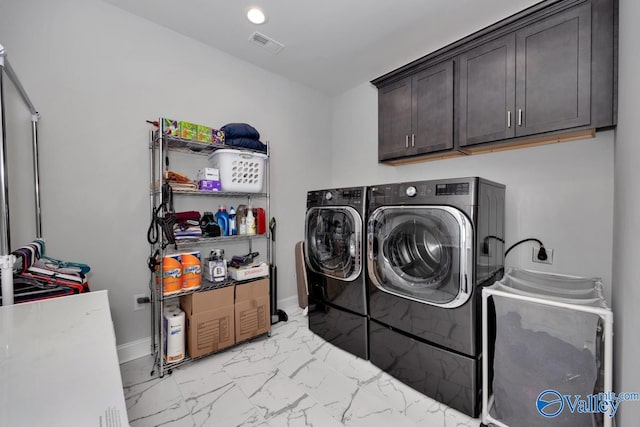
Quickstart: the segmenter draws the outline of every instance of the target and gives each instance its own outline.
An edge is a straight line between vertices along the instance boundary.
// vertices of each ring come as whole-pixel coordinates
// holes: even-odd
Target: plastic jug
[[[257,234],[265,234],[266,232],[266,222],[265,209],[261,208],[255,208],[254,210],[255,216],[256,230]]]
[[[245,219],[246,214],[247,206],[243,204],[239,204],[236,209],[236,225],[237,231],[239,235],[243,235],[246,234],[246,227],[243,232],[241,229],[242,228],[242,224],[246,224]]]
[[[256,225],[255,218],[253,212],[253,210],[250,206],[247,210],[246,219],[246,231],[248,235],[255,235],[256,233]]]
[[[220,205],[218,212],[214,215],[216,216],[216,220],[221,229],[223,236],[229,236],[229,215],[224,205]]]

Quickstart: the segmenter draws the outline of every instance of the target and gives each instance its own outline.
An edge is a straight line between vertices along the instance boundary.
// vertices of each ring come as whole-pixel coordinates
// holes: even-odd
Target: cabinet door
[[[454,92],[453,61],[448,61],[420,72],[413,77],[412,86],[413,118],[413,131],[410,138],[411,154],[421,154],[453,148],[453,134],[454,112],[453,103]]]
[[[590,124],[591,28],[591,4],[586,4],[552,16],[517,32],[516,87],[517,128],[516,136],[533,134]]]
[[[409,141],[411,134],[412,104],[411,95],[411,78],[410,77],[382,88],[379,91],[379,160],[391,159],[406,156],[409,149]]]
[[[515,135],[515,34],[511,34],[482,45],[462,55],[459,60],[460,78],[460,85],[459,98],[460,103],[459,120],[459,145],[464,146],[510,138]]]

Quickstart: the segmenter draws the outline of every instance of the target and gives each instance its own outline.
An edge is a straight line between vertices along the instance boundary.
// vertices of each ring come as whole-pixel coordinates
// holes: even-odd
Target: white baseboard
[[[147,337],[142,339],[123,344],[117,347],[118,358],[120,364],[142,357],[149,355],[151,352],[151,337]]]
[[[288,308],[294,306],[298,307],[298,299],[297,295],[292,296],[287,298],[277,300],[278,308],[281,309]]]

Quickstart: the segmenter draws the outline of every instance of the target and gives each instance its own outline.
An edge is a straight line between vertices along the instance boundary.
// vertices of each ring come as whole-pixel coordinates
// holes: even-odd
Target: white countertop
[[[93,426],[106,427],[127,426],[128,422],[118,361],[114,331],[109,308],[107,290],[2,307],[0,307],[0,426]]]

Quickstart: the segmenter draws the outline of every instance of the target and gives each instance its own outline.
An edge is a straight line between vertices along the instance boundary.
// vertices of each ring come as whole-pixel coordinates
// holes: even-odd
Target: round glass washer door
[[[306,265],[314,272],[345,281],[354,281],[362,272],[361,250],[362,244],[362,220],[356,210],[348,206],[342,207],[326,207],[310,208],[307,212],[305,224],[306,233],[305,252]]]
[[[397,207],[380,207],[373,212],[367,224],[368,270],[372,283],[379,289],[384,292],[423,303],[452,308],[464,304],[471,295],[471,277],[473,238],[471,223],[465,215],[457,209],[447,206],[401,206]]]

